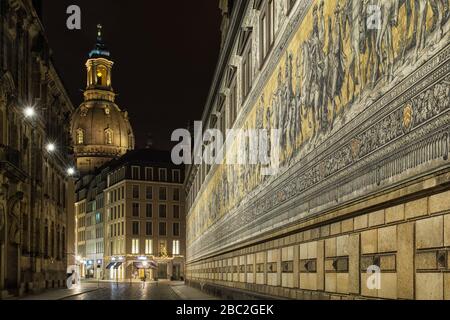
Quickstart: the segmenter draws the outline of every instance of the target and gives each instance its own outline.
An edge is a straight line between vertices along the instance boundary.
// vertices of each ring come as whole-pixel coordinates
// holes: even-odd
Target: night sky
[[[187,127],[188,121],[200,119],[206,100],[218,58],[220,43],[220,12],[217,0],[170,1],[130,0],[126,1],[98,0],[43,0],[43,20],[55,64],[76,108],[82,101],[82,94],[81,90],[85,89],[86,79],[85,63],[89,52],[94,46],[96,38],[96,25],[100,22],[103,26],[103,38],[111,53],[111,58],[115,64],[113,70],[113,87],[118,96],[116,102],[122,110],[126,109],[129,113],[136,137],[137,147],[145,147],[148,133],[152,134],[155,149],[171,149],[170,135],[174,129]],[[73,4],[80,6],[82,13],[82,30],[68,30],[66,26],[67,15],[66,8]]]

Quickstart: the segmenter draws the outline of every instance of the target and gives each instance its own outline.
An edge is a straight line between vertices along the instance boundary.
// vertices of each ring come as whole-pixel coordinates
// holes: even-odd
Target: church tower
[[[113,62],[110,58],[110,53],[103,41],[102,32],[102,25],[97,25],[97,40],[94,49],[89,53],[89,57],[86,63],[87,77],[87,85],[84,94],[84,101],[74,113],[71,122],[71,131],[77,168],[82,175],[87,174],[109,161],[117,158],[134,149],[135,141],[133,131],[126,112],[122,111],[115,102],[116,95],[112,86],[112,74]]]

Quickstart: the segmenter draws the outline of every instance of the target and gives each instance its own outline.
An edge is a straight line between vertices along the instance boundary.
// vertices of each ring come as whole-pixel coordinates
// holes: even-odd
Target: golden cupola
[[[121,110],[115,102],[116,95],[112,86],[112,68],[114,63],[110,58],[110,53],[104,43],[102,35],[102,26],[98,25],[96,45],[90,53],[86,63],[87,73],[87,85],[84,94],[84,101],[73,114],[71,124],[71,132],[74,145],[74,153],[78,171],[82,174],[90,173],[107,162],[123,155],[129,150],[133,150],[135,143],[134,135],[127,112]]]

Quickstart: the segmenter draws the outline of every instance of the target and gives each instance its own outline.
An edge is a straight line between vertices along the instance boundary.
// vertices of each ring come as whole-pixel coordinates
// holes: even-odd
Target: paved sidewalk
[[[86,293],[95,291],[100,289],[97,284],[89,283],[82,283],[82,285],[76,288],[68,289],[57,289],[45,291],[45,292],[33,295],[28,295],[24,297],[16,298],[14,299],[21,300],[60,300],[71,297]]]
[[[171,289],[179,296],[181,300],[219,300],[217,297],[207,294],[195,288],[185,285],[184,282],[173,282],[171,285]]]

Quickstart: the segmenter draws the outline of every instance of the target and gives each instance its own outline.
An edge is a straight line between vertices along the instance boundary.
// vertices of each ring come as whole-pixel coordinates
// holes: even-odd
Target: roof
[[[171,156],[171,152],[167,151],[147,148],[145,149],[141,149],[131,150],[121,157],[117,159],[112,160],[106,163],[102,166],[96,169],[95,172],[90,173],[80,178],[81,179],[88,177],[89,181],[105,171],[105,170],[109,172],[113,170],[118,167],[126,165],[137,164],[141,165],[166,166],[175,167],[184,170],[184,166],[180,165],[176,165],[172,163]]]

